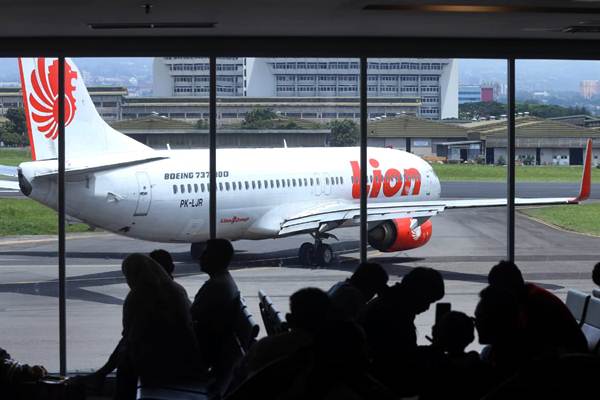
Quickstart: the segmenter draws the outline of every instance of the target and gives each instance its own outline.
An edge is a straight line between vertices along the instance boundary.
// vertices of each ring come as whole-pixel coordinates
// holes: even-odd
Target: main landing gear
[[[311,233],[311,234],[315,240],[314,244],[306,242],[301,245],[299,249],[299,260],[302,265],[307,266],[318,266],[325,267],[330,265],[334,259],[334,254],[331,246],[322,242],[323,239],[332,237],[338,240],[334,235],[325,233],[318,233],[320,234]]]

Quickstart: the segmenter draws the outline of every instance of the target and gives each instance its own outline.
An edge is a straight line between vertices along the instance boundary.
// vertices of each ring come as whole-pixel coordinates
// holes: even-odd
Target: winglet
[[[588,199],[591,192],[591,180],[592,158],[592,140],[591,138],[587,140],[587,145],[585,151],[585,158],[584,162],[582,178],[581,182],[580,191],[577,197],[570,201],[572,203],[577,203]]]

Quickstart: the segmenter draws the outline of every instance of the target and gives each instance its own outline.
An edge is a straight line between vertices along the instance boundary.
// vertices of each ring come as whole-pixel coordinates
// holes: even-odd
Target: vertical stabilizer
[[[78,159],[110,153],[152,152],[150,148],[126,136],[110,127],[99,115],[84,84],[83,76],[71,59],[65,59],[65,115],[66,159]],[[40,160],[58,158],[58,58],[23,58],[19,60],[19,65],[25,111],[33,160]]]

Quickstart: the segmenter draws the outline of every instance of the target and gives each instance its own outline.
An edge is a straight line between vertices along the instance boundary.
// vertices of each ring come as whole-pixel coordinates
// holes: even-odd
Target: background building
[[[480,85],[460,85],[458,92],[458,103],[460,104],[476,102],[481,102],[481,89],[482,89]]]
[[[359,98],[359,63],[357,59],[349,58],[218,58],[217,63],[217,95],[241,97],[278,97]],[[424,118],[435,119],[458,118],[458,65],[453,59],[426,59],[374,58],[368,61],[368,95],[372,98],[420,99],[421,104],[417,113]],[[208,59],[167,57],[154,59],[153,94],[160,97],[179,96],[208,96]]]
[[[580,92],[581,96],[588,100],[600,92],[600,82],[597,80],[584,80],[580,82]]]

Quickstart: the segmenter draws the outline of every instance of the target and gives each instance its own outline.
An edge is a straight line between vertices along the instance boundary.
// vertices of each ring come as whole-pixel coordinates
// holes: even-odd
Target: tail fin
[[[584,161],[582,178],[580,187],[580,191],[577,197],[571,201],[575,203],[583,201],[588,199],[590,195],[591,191],[591,184],[592,158],[593,152],[592,141],[591,137],[587,142],[586,148],[584,151]]]
[[[65,111],[66,159],[84,158],[109,153],[125,153],[145,151],[152,151],[150,148],[126,136],[110,127],[99,115],[86,89],[82,75],[71,59],[65,59]],[[26,117],[33,160],[39,160],[57,158],[58,154],[58,77],[58,58],[21,58],[19,62],[20,76]]]

